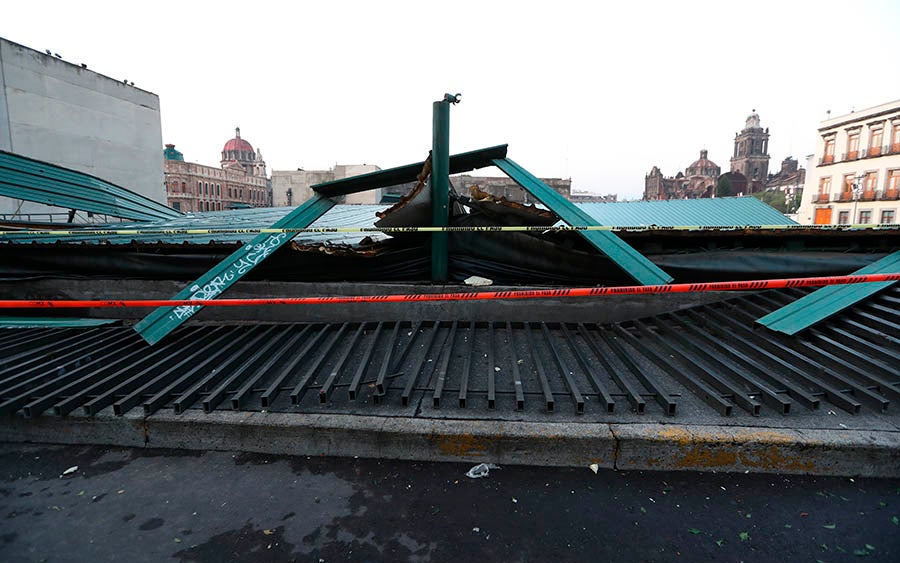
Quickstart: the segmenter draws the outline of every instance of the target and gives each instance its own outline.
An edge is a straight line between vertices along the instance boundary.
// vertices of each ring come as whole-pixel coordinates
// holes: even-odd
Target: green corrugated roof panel
[[[600,225],[615,226],[649,226],[654,225],[664,227],[684,226],[719,227],[774,225],[794,225],[798,224],[770,206],[753,197],[726,197],[718,198],[602,203],[585,203],[578,205]]]
[[[191,229],[229,230],[269,228],[295,209],[290,207],[256,208],[187,214],[173,219],[136,223],[118,223],[110,225],[94,225],[84,226],[85,230],[153,230],[179,231]],[[94,235],[33,235],[4,232],[0,241],[21,244],[41,243],[46,244],[67,243],[125,245],[134,243],[145,244],[223,244],[246,243],[258,235],[251,233],[228,233],[188,234],[176,232],[151,234],[98,236]],[[375,213],[386,210],[389,205],[359,204],[338,204],[309,226],[315,228],[331,228],[344,227],[371,228],[378,219]],[[376,241],[389,238],[381,232],[365,233],[300,233],[292,240],[302,244],[336,244],[355,245],[367,237]],[[69,230],[76,230],[75,225]]]
[[[829,286],[822,288],[757,320],[758,323],[776,331],[791,335],[795,334],[857,303],[897,282],[870,282],[867,283]],[[900,273],[900,250],[855,272],[854,274]]]
[[[0,195],[50,205],[141,221],[178,217],[180,213],[163,204],[94,176],[0,150]]]
[[[0,328],[81,328],[108,325],[121,322],[116,319],[69,318],[16,317],[0,317]]]
[[[620,267],[637,282],[644,285],[670,284],[673,278],[613,233],[608,231],[578,231],[581,236]],[[599,223],[583,210],[546,185],[518,164],[508,159],[497,159],[492,162],[523,188],[545,205],[561,219],[572,226],[581,226],[598,225]]]
[[[252,240],[242,246],[176,295],[173,299],[211,300],[216,298],[279,248],[295,238],[287,233],[257,234]],[[201,309],[201,306],[158,307],[133,327],[150,344],[154,344]],[[331,199],[316,195],[273,224],[270,228],[279,229],[305,228],[322,216],[336,204]]]

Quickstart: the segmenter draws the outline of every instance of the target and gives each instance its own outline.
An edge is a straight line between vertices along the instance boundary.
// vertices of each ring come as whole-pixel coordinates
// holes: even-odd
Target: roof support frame
[[[207,300],[214,299],[240,280],[243,276],[282,246],[288,243],[294,236],[286,233],[260,234],[244,245],[177,294],[173,299],[194,299]],[[135,325],[134,329],[151,345],[159,341],[203,307],[162,307],[155,310]],[[271,227],[282,229],[306,228],[333,207],[336,203],[331,199],[319,195],[315,195]]]

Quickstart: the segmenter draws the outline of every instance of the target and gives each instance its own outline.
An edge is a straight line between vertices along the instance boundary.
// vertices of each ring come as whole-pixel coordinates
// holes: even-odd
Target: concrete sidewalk
[[[197,450],[240,451],[277,454],[374,458],[429,461],[490,462],[509,465],[566,466],[597,466],[622,470],[676,470],[779,473],[845,476],[900,477],[900,430],[885,418],[882,426],[865,430],[674,423],[605,423],[438,419],[330,414],[189,411],[178,416],[164,411],[144,418],[135,412],[120,417],[105,411],[94,417],[74,416],[69,417],[11,418],[0,425],[0,441],[72,444],[93,444]]]

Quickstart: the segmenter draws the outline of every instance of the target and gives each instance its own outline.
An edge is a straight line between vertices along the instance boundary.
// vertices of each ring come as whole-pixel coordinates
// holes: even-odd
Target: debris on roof
[[[0,150],[0,195],[50,205],[139,221],[149,221],[179,217],[180,213],[165,205],[137,193],[94,176],[16,154]]]

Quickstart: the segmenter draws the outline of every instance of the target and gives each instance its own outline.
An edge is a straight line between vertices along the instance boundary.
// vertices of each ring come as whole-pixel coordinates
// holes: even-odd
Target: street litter
[[[590,463],[589,468],[596,474],[597,474],[599,469],[599,464],[595,463],[591,464]]]
[[[472,467],[466,474],[467,477],[475,479],[478,478],[487,477],[491,469],[500,469],[500,467],[494,464],[490,463],[482,463]]]
[[[78,470],[78,466],[72,466],[64,471],[61,475],[60,477],[66,476],[76,472]]]
[[[493,284],[492,280],[483,277],[477,276],[472,276],[464,280],[464,284],[472,286],[488,286]]]

